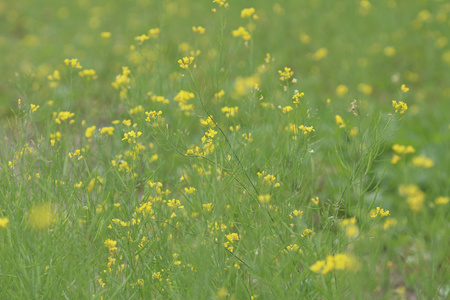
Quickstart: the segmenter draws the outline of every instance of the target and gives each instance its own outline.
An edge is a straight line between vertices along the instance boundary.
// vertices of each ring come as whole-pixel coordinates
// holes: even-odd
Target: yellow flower
[[[303,131],[304,134],[306,135],[306,134],[311,132],[314,131],[315,131],[313,127],[314,126],[310,126],[300,125],[298,128]]]
[[[402,84],[401,88],[402,92],[404,92],[405,93],[409,91],[409,87],[408,89],[405,85],[406,84]]]
[[[399,192],[401,196],[406,196],[407,198],[407,202],[411,210],[415,211],[417,212],[422,210],[423,208],[423,204],[425,200],[425,195],[421,189],[415,185],[400,185],[399,188]]]
[[[293,103],[299,104],[297,103],[299,103],[299,99],[301,99],[304,95],[303,91],[302,93],[296,92],[297,93],[293,95],[292,99],[294,99]]]
[[[406,146],[404,145],[394,144],[392,148],[397,154],[406,154],[415,153],[415,151],[416,151],[414,147],[410,145]]]
[[[113,135],[114,127],[103,127],[100,131],[101,134],[105,134],[105,133],[109,135]]]
[[[227,7],[230,5],[225,1],[227,0],[213,0],[213,3],[217,3],[218,4],[222,7],[223,5],[223,7]]]
[[[282,81],[290,79],[293,76],[294,72],[290,70],[292,69],[288,67],[285,67],[284,70],[279,70],[278,72],[280,76],[280,80]]]
[[[346,93],[347,95],[348,89],[348,87],[344,85],[340,84],[342,85],[338,85],[336,89],[336,93],[338,97],[343,97]]]
[[[313,60],[318,61],[326,57],[328,53],[328,50],[325,48],[321,48],[317,50],[312,56]]]
[[[101,34],[101,38],[107,39],[111,37],[111,33],[109,32],[102,32]]]
[[[239,237],[238,233],[232,233],[230,234],[229,234],[225,236],[227,240],[231,241],[229,242],[239,241]]]
[[[228,290],[224,287],[220,288],[217,292],[217,298],[222,299],[227,297],[228,295]]]
[[[241,13],[241,18],[249,18],[255,13],[255,9],[253,7],[251,8],[247,8],[242,10]]]
[[[205,28],[201,26],[196,26],[198,27],[193,26],[192,28],[193,32],[201,34],[204,34],[206,30]]]
[[[89,80],[94,80],[98,78],[98,76],[96,74],[95,70],[91,69],[86,69],[84,70],[79,72],[79,76],[82,77],[87,78]]]
[[[386,56],[391,57],[395,55],[396,53],[396,51],[394,47],[390,46],[386,47],[385,47],[383,51]]]
[[[93,126],[89,127],[86,129],[85,135],[88,139],[89,138],[91,137],[93,133],[96,128],[96,126]]]
[[[181,68],[185,69],[189,69],[189,65],[191,65],[194,60],[194,57],[190,56],[192,57],[183,57],[183,58],[178,60],[178,62]]]
[[[321,273],[322,275],[326,274],[331,271],[336,270],[342,270],[357,271],[359,268],[359,264],[356,258],[350,255],[346,254],[337,254],[335,255],[328,255],[326,260],[320,260],[315,263],[311,266],[310,265],[310,270],[316,273]]]
[[[194,187],[188,187],[190,188],[185,188],[185,192],[189,194],[194,194],[196,190]]]
[[[34,112],[35,112],[39,109],[39,105],[30,104],[32,114]]]
[[[213,204],[212,203],[208,203],[206,204],[202,204],[202,208],[204,211],[211,212],[213,208]]]
[[[71,66],[72,68],[76,68],[81,69],[82,67],[78,61],[77,59],[65,59],[64,62],[67,66]]]
[[[449,203],[450,199],[450,197],[445,197],[441,196],[435,199],[435,204],[438,205],[444,205],[448,203]]]
[[[415,166],[427,168],[430,168],[434,166],[434,162],[432,159],[428,158],[423,155],[419,155],[421,156],[416,156],[412,158],[412,164]]]
[[[6,218],[0,218],[0,228],[6,228],[8,227],[9,219],[5,217]]]
[[[381,218],[388,216],[389,216],[390,213],[389,210],[384,210],[383,208],[377,207],[376,210],[372,210],[371,213],[371,218],[376,218],[378,216],[383,217]]]
[[[232,33],[233,37],[241,37],[245,40],[247,41],[251,39],[251,35],[250,34],[245,28],[241,26],[237,30],[233,30]]]
[[[396,114],[399,110],[401,115],[402,114],[408,109],[408,108],[406,103],[402,101],[397,102],[396,100],[392,100],[392,105],[394,108]]]
[[[260,201],[262,203],[266,203],[270,202],[270,200],[271,196],[268,194],[264,194],[266,195],[259,195],[258,197],[258,201]]]
[[[340,115],[336,115],[335,117],[336,121],[336,123],[340,128],[344,128],[346,126],[341,116]]]
[[[56,221],[56,215],[53,208],[50,203],[44,203],[46,204],[41,204],[34,206],[31,210],[29,217],[29,221],[31,226],[36,229],[41,230],[55,223]]]
[[[135,36],[135,40],[140,42],[138,43],[141,44],[144,42],[144,41],[149,39],[149,36],[148,36],[144,34],[136,37]]]
[[[393,218],[387,218],[384,223],[383,225],[383,229],[386,230],[390,228],[391,227],[395,226],[397,224],[397,220]]]
[[[367,95],[370,95],[372,93],[373,89],[373,87],[371,85],[363,83],[360,83],[358,86],[358,90]]]
[[[160,30],[159,28],[154,28],[150,29],[148,34],[149,38],[157,38],[159,36]]]

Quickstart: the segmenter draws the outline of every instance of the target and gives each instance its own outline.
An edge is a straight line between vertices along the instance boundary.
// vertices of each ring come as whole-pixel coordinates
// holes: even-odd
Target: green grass
[[[2,133],[0,167],[0,299],[399,299],[445,299],[449,297],[449,213],[450,125],[446,113],[449,109],[450,56],[449,39],[450,6],[444,1],[266,1],[230,2],[228,9],[210,1],[48,1],[32,2],[23,0],[0,4],[0,109]],[[257,18],[240,18],[242,9],[254,6]],[[392,100],[407,102],[408,108],[404,113],[392,106]],[[232,32],[242,26],[252,37],[234,37]],[[79,71],[94,69],[96,78],[80,77]],[[185,57],[194,57],[185,70],[178,61]],[[136,38],[152,30],[150,38],[140,43]],[[65,59],[77,59],[82,68],[72,67]],[[193,31],[192,25],[206,28],[204,35]],[[293,97],[297,92],[305,94],[295,103]],[[406,151],[397,145],[412,146],[415,151]]]

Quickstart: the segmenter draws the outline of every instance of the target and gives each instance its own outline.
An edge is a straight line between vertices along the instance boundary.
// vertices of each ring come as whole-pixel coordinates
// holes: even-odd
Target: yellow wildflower
[[[6,218],[0,218],[0,228],[6,228],[8,227],[9,219],[5,217]]]
[[[278,72],[280,76],[280,80],[282,81],[290,79],[293,76],[294,72],[289,67],[285,67],[284,70],[279,70]]]
[[[249,18],[255,13],[255,9],[253,7],[251,8],[247,8],[242,10],[241,13],[241,18]]]
[[[258,197],[258,201],[260,201],[262,203],[266,203],[270,202],[270,200],[271,196],[268,194],[264,194],[266,195],[259,195]]]
[[[435,204],[438,205],[444,205],[448,203],[449,203],[450,199],[450,197],[445,197],[441,196],[435,199]]]
[[[31,226],[36,229],[41,230],[55,223],[56,221],[56,216],[53,208],[50,203],[43,203],[45,204],[40,204],[33,207],[31,210],[29,217],[29,221]]]
[[[423,155],[419,155],[421,156],[416,156],[412,158],[412,164],[415,166],[427,168],[430,168],[434,166],[434,162],[432,159],[428,158]]]
[[[96,126],[93,126],[89,127],[86,129],[85,135],[88,139],[89,138],[91,137],[93,133],[96,128]]]
[[[244,27],[241,26],[237,29],[232,31],[233,38],[234,37],[241,37],[245,40],[247,41],[251,39],[251,35],[250,34]]]
[[[113,135],[114,127],[103,127],[100,131],[101,134],[105,134],[105,133],[109,135]]]
[[[396,100],[392,100],[392,105],[394,108],[396,114],[399,110],[401,115],[402,114],[409,108],[405,102],[401,101],[397,102]]]
[[[328,50],[325,48],[321,48],[317,50],[312,56],[313,60],[318,61],[326,57],[328,53]]]
[[[336,123],[340,128],[344,128],[346,126],[341,116],[340,115],[336,115],[335,117],[336,121]]]
[[[81,69],[82,67],[78,61],[77,59],[65,59],[64,62],[67,66],[71,66],[72,68],[76,68]]]
[[[343,97],[346,93],[347,95],[348,89],[348,87],[344,85],[340,84],[342,85],[338,85],[336,89],[336,93],[338,97]]]
[[[111,37],[111,32],[101,32],[101,35],[100,33],[101,38],[107,39]]]
[[[204,34],[206,30],[204,27],[200,26],[193,26],[192,28],[193,32],[201,34]]]
[[[190,56],[192,57],[183,57],[183,58],[178,60],[178,62],[181,68],[185,69],[189,69],[189,65],[191,65],[194,60],[194,57]]]

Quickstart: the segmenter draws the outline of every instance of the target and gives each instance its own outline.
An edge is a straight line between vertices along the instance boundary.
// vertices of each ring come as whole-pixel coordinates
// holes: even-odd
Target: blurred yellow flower
[[[0,218],[0,228],[6,228],[8,227],[9,219],[5,217],[6,218]]]
[[[42,203],[44,204],[35,205],[31,210],[29,216],[29,222],[31,226],[35,229],[41,230],[47,228],[47,227],[56,223],[56,214],[54,209],[51,204],[52,203]]]

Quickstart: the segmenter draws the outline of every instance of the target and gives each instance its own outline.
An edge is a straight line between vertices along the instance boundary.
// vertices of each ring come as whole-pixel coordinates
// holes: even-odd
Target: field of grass
[[[448,299],[450,295],[450,150],[450,3],[439,0],[332,1],[328,0],[242,1],[223,0],[53,1],[0,1],[0,299]]]

